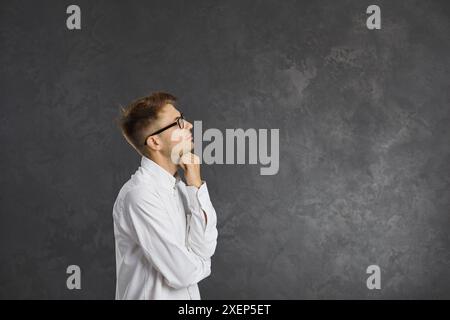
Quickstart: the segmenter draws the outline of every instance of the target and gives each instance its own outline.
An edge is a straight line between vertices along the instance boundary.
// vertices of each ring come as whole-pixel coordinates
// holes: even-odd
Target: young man
[[[113,208],[114,230],[116,254],[116,299],[190,299],[201,300],[197,283],[211,274],[211,258],[215,251],[218,232],[216,228],[217,219],[215,210],[210,200],[206,183],[201,179],[199,158],[193,154],[192,124],[185,119],[176,106],[177,98],[165,92],[157,92],[132,102],[122,113],[119,123],[122,133],[127,141],[141,156],[141,165],[120,190]],[[178,173],[180,167],[184,172],[185,183]]]

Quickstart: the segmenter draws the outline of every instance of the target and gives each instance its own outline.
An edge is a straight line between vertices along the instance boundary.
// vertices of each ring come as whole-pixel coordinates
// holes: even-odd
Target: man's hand
[[[179,162],[179,166],[184,170],[184,175],[186,180],[186,184],[190,186],[194,186],[198,188],[201,186],[202,182],[200,171],[200,161],[199,157],[191,152],[189,152],[182,155]]]

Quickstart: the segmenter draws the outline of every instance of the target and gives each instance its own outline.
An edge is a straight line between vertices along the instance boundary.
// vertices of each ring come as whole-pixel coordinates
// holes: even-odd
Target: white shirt
[[[215,210],[210,200],[206,182],[202,181],[200,188],[186,185],[178,175],[174,176],[147,157],[142,156],[141,165],[120,190],[113,208],[114,231],[116,256],[116,299],[144,299],[201,300],[197,283],[211,274],[211,257],[215,251],[218,233],[216,226],[217,219]],[[207,222],[203,214],[207,214]]]

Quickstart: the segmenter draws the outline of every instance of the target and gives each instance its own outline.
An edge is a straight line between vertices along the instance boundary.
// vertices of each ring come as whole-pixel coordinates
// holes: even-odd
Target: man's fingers
[[[183,155],[180,160],[181,163],[186,164],[198,164],[200,163],[199,158],[198,156],[190,152],[183,154]]]
[[[180,161],[179,164],[180,167],[184,170],[186,170],[186,168],[185,164]]]
[[[190,153],[190,163],[193,164],[199,164],[199,157],[196,155],[192,153]]]

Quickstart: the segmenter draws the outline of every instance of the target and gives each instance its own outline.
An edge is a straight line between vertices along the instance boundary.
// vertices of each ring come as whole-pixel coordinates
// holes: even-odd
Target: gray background
[[[202,299],[313,299],[450,298],[450,73],[450,7],[447,1],[26,1],[1,1],[0,19],[1,51],[1,169],[0,298],[71,299],[114,299],[115,271],[112,206],[120,188],[139,166],[139,155],[128,146],[113,122],[121,105],[159,89],[178,95],[185,115],[192,120],[203,120],[203,128],[280,128],[280,170],[276,176],[259,176],[259,165],[204,165],[202,171],[218,215],[219,238],[211,276],[199,283]],[[66,6],[76,2],[82,9],[82,31],[66,30]],[[380,4],[382,12],[382,30],[369,31],[365,26],[367,5]],[[69,291],[66,287],[66,266],[76,264],[82,268],[82,290]],[[366,267],[376,263],[382,268],[381,290],[366,289]]]

